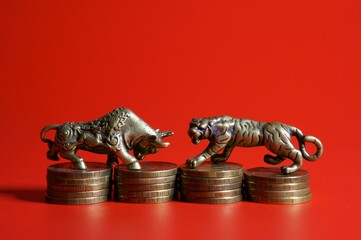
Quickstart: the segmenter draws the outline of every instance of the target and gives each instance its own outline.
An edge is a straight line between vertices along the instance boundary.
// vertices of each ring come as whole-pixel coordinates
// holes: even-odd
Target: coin
[[[59,178],[74,179],[76,179],[93,178],[111,176],[112,168],[107,166],[105,163],[93,162],[87,162],[87,169],[85,170],[79,170],[74,167],[72,163],[68,162],[70,163],[61,163],[52,165],[47,168],[47,172],[48,176]]]
[[[258,197],[262,197],[267,198],[265,197],[272,198],[279,198],[296,197],[300,197],[306,195],[310,193],[310,188],[306,188],[302,189],[295,190],[277,191],[267,191],[263,190],[247,189],[247,195]]]
[[[195,203],[212,204],[226,204],[231,203],[238,202],[242,200],[242,195],[232,196],[232,197],[214,198],[203,198],[191,197],[183,195],[181,195],[181,200],[183,201]]]
[[[110,181],[109,183],[101,184],[97,184],[79,185],[74,185],[56,184],[48,184],[48,189],[65,192],[77,192],[92,191],[104,189],[112,187],[111,186]]]
[[[172,182],[161,183],[155,184],[130,184],[116,183],[114,186],[115,190],[125,189],[129,191],[146,191],[163,190],[173,188],[175,187],[175,183],[174,181]]]
[[[107,201],[110,199],[110,195],[94,197],[82,198],[60,198],[47,195],[44,197],[46,198],[46,202],[50,203],[59,204],[73,205],[88,204],[93,204]]]
[[[181,191],[180,191],[182,195],[186,196],[188,198],[216,198],[231,197],[236,196],[241,194],[241,189],[226,190],[220,191],[208,191],[204,192],[190,191],[182,189]]]
[[[105,189],[97,190],[93,191],[77,192],[68,192],[56,191],[51,189],[47,189],[47,192],[48,196],[63,198],[82,198],[97,197],[107,195],[110,193],[109,188]]]
[[[239,164],[235,163],[227,162],[219,163],[205,162],[198,167],[194,169],[187,168],[186,164],[184,164],[179,167],[180,173],[181,175],[188,176],[197,177],[216,178],[235,177],[243,174],[243,166]]]
[[[48,174],[47,179],[48,184],[56,184],[75,185],[85,185],[102,184],[106,184],[110,182],[110,176],[93,178],[87,178],[79,179],[81,178],[74,179],[68,178],[70,179],[64,178],[58,178],[51,176],[49,176]]]
[[[114,170],[114,174],[117,176],[121,176],[125,178],[154,178],[172,176],[176,174],[177,172],[177,165],[172,163],[164,162],[154,162],[150,161],[148,162],[142,162],[140,163],[141,167],[141,170],[129,170],[126,165],[122,164],[121,165],[117,165]]]
[[[153,197],[144,197],[146,198],[138,197],[132,197],[118,196],[116,193],[114,196],[115,201],[125,202],[130,203],[161,203],[168,202],[173,200],[173,196],[169,196]]]
[[[134,197],[149,198],[156,197],[169,196],[173,196],[174,192],[174,189],[165,189],[165,190],[147,191],[129,191],[125,190],[115,191],[118,196],[123,197]]]
[[[181,183],[191,184],[208,185],[218,185],[229,184],[238,183],[242,181],[242,175],[233,177],[211,178],[206,178],[186,176],[180,175],[179,178]]]
[[[247,196],[247,200],[254,202],[262,203],[277,204],[297,204],[307,202],[311,200],[312,196],[312,194],[310,193],[308,194],[303,196],[295,197],[277,198],[273,198],[258,196]]]
[[[147,184],[145,185],[153,184],[166,183],[171,182],[175,182],[176,178],[176,175],[172,176],[161,177],[143,178],[129,178],[117,176],[115,176],[115,184],[120,184],[118,183],[127,184]]]
[[[283,175],[281,172],[280,168],[276,167],[257,167],[259,168],[254,168],[246,170],[244,174],[245,178],[246,181],[250,181],[260,183],[260,182],[265,183],[273,183],[277,184],[286,183],[296,183],[305,182],[309,180],[309,174],[306,170],[300,169],[297,171],[293,173],[287,175]]]
[[[294,190],[303,189],[309,187],[309,181],[302,182],[298,183],[290,183],[276,184],[258,183],[249,181],[245,181],[245,187],[248,189],[262,190],[279,191]]]
[[[239,182],[227,184],[215,185],[205,185],[188,183],[184,182],[180,183],[179,189],[186,189],[192,191],[219,191],[237,189],[241,189],[242,185],[242,183],[240,180]]]

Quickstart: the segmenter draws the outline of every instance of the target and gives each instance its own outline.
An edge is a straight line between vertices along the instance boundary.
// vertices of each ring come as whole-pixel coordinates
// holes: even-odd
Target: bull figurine
[[[101,154],[108,154],[107,165],[118,164],[118,157],[130,170],[137,170],[141,169],[138,160],[142,160],[147,154],[152,154],[158,152],[160,148],[168,147],[170,143],[161,141],[165,137],[173,135],[173,132],[169,131],[162,132],[153,129],[129,109],[123,108],[117,108],[106,115],[93,121],[76,123],[72,122],[68,122],[64,124],[53,124],[45,126],[41,131],[40,135],[43,142],[48,143],[49,149],[47,153],[47,158],[51,160],[59,160],[58,154],[63,158],[71,161],[76,168],[81,170],[88,169],[83,159],[76,154],[79,149]],[[54,141],[47,139],[45,135],[50,130],[56,130]],[[133,150],[133,156],[128,152]]]

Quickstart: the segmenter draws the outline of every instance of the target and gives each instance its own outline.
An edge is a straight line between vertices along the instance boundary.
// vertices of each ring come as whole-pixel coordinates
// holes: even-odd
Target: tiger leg
[[[210,158],[215,155],[220,151],[226,147],[227,143],[223,143],[211,142],[204,151],[200,154],[193,158],[188,159],[186,162],[187,167],[190,168],[196,168],[209,158]]]
[[[75,154],[75,148],[68,150],[62,150],[59,152],[60,156],[71,161],[76,168],[80,170],[84,170],[88,168],[87,167],[86,164],[85,164],[83,159]]]
[[[225,148],[222,154],[217,154],[211,157],[211,161],[215,163],[219,162],[223,162],[227,160],[232,152],[234,148],[235,147],[225,147]]]
[[[282,156],[274,156],[267,154],[264,157],[264,161],[269,164],[275,165],[280,163],[284,161],[286,158]]]
[[[291,159],[293,162],[294,163],[290,166],[285,166],[281,167],[281,170],[282,174],[286,175],[292,173],[296,171],[302,166],[303,161],[302,152],[297,149],[293,149],[289,151],[287,155],[287,158]]]

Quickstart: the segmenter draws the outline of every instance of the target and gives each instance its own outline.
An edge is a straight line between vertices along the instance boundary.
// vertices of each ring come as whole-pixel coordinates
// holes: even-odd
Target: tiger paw
[[[199,166],[201,164],[196,160],[198,159],[193,158],[191,158],[187,160],[186,163],[187,167],[190,168],[194,169],[195,168]]]
[[[211,161],[214,163],[223,162],[225,162],[228,158],[224,156],[221,154],[217,154],[211,157]]]

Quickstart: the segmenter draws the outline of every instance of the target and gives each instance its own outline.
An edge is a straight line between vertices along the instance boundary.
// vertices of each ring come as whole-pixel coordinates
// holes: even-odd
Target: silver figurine
[[[194,118],[191,122],[189,127],[188,134],[194,144],[198,144],[202,139],[208,139],[210,143],[202,153],[186,161],[188,168],[197,168],[201,163],[210,158],[212,162],[223,162],[227,160],[235,146],[246,147],[264,146],[277,156],[267,154],[263,157],[265,162],[272,165],[279,164],[287,158],[293,161],[293,165],[280,167],[282,174],[286,175],[296,171],[302,166],[303,158],[309,161],[314,161],[320,158],[323,152],[323,147],[321,141],[312,136],[305,136],[298,128],[277,122],[260,122],[247,119],[239,119],[228,116],[220,116],[208,118]],[[305,146],[305,142],[313,143],[316,147],[316,153],[312,155],[308,154]],[[292,135],[296,137],[299,143],[299,149],[295,148],[291,141]]]
[[[85,122],[68,122],[64,124],[52,124],[44,127],[41,131],[41,140],[48,144],[49,149],[47,153],[47,157],[52,160],[59,160],[58,153],[62,158],[70,160],[77,169],[86,169],[87,167],[82,157],[76,154],[79,149],[101,154],[108,154],[107,165],[118,164],[118,157],[129,169],[136,170],[141,169],[138,160],[142,160],[147,154],[152,154],[158,152],[160,148],[164,148],[169,146],[169,142],[163,142],[162,138],[173,135],[171,131],[160,132],[159,130],[154,130],[147,124],[130,110],[125,108],[117,108],[106,115],[93,121]],[[45,135],[50,130],[56,130],[55,139],[54,141],[47,139]],[[133,150],[134,157],[127,152]]]

